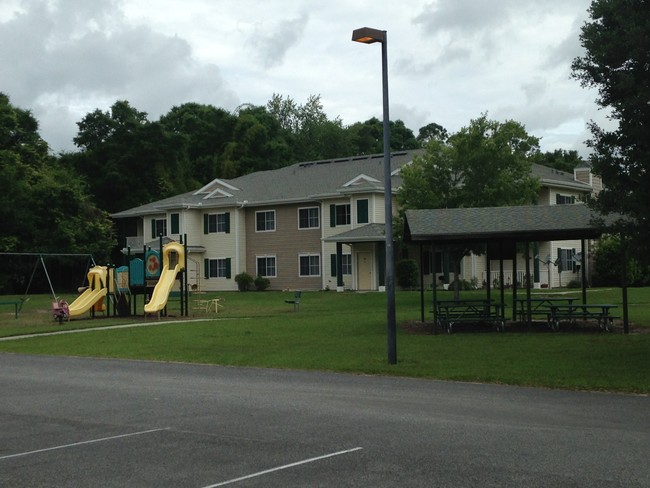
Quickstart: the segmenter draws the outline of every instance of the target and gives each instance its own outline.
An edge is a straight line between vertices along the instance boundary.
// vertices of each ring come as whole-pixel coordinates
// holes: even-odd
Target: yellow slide
[[[89,270],[88,277],[89,287],[69,305],[69,317],[77,317],[90,310],[90,308],[107,295],[106,278],[107,268],[102,266],[95,266]]]
[[[182,244],[175,242],[170,242],[163,247],[163,268],[159,279],[154,289],[151,299],[144,307],[144,313],[156,313],[161,311],[166,306],[169,295],[176,280],[177,274],[184,269],[184,248]],[[170,268],[171,254],[175,252],[175,264],[173,268]]]

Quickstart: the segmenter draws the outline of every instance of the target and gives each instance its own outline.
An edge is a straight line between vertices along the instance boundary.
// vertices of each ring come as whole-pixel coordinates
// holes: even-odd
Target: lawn
[[[0,342],[0,351],[11,352],[176,361],[226,365],[325,370],[363,374],[381,374],[558,388],[614,391],[650,394],[650,295],[649,288],[629,290],[631,334],[597,332],[592,328],[578,327],[552,334],[542,323],[529,328],[509,326],[503,334],[488,329],[469,332],[460,329],[453,335],[414,333],[418,327],[405,328],[405,324],[419,325],[420,295],[416,292],[397,292],[396,307],[399,322],[397,341],[398,365],[387,365],[385,293],[366,293],[304,292],[300,312],[294,313],[293,306],[283,303],[293,294],[277,292],[222,293],[224,307],[217,316],[202,314],[190,317],[208,320],[190,321],[177,316],[178,303],[170,303],[170,317],[161,320],[147,319],[149,326],[108,330],[107,326],[143,322],[143,318],[102,318],[75,320],[58,325],[49,315],[50,299],[46,296],[33,296],[25,305],[18,320],[13,318],[13,309],[3,307],[0,311],[0,336],[58,331],[62,329],[101,328],[95,332],[48,336]],[[593,289],[588,291],[588,302],[621,303],[621,290]],[[485,296],[477,292],[464,292],[464,297]],[[428,294],[425,306],[426,316],[431,317]],[[191,297],[205,299],[215,293]],[[440,298],[450,297],[447,291]],[[64,297],[72,302],[74,296]]]

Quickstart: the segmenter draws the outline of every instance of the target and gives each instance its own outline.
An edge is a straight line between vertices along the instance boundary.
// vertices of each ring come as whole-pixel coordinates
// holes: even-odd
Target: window
[[[320,276],[320,255],[299,255],[299,276]]]
[[[204,234],[213,233],[230,233],[230,213],[220,213],[218,214],[204,214]]]
[[[352,258],[351,254],[342,254],[342,275],[352,275]],[[331,258],[331,276],[336,277],[337,275],[337,255],[332,253]]]
[[[265,277],[276,277],[276,260],[275,256],[263,256],[256,258],[257,264],[257,275]]]
[[[575,196],[566,195],[556,194],[556,204],[573,204],[577,201]]]
[[[152,219],[152,237],[155,238],[161,236],[167,236],[167,219]]]
[[[364,224],[369,222],[369,203],[368,199],[357,200],[357,223]]]
[[[300,208],[298,211],[299,229],[319,228],[319,207],[311,207],[309,208]]]
[[[174,234],[179,234],[180,232],[180,214],[176,213],[172,213],[170,216],[171,226],[171,233]]]
[[[205,269],[204,275],[206,279],[213,278],[224,278],[231,279],[231,258],[218,258],[216,259],[204,259],[204,265]]]
[[[345,225],[349,225],[351,222],[351,209],[350,204],[341,204],[337,205],[333,204],[330,207],[330,227],[333,227]]]
[[[256,212],[256,232],[262,232],[275,231],[275,213],[274,209],[269,211],[264,211]]]
[[[572,272],[577,272],[577,266],[575,249],[566,249],[558,248],[558,257],[557,264],[559,272],[567,271]]]

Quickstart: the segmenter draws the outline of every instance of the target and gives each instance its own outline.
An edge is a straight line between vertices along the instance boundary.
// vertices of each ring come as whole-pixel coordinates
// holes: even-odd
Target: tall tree
[[[650,200],[647,195],[647,190],[650,186],[650,69],[650,3],[646,0],[593,0],[588,11],[591,19],[582,27],[580,39],[586,53],[573,61],[573,76],[585,87],[594,87],[598,89],[597,104],[610,111],[610,118],[618,124],[614,130],[603,129],[592,121],[590,125],[592,137],[588,144],[595,151],[590,159],[594,173],[602,177],[604,188],[591,203],[604,214],[618,213],[625,217],[618,220],[618,228],[632,240],[638,258],[650,261]]]
[[[536,163],[562,171],[572,173],[574,169],[584,164],[584,161],[577,151],[573,150],[568,151],[561,149],[557,149],[553,151],[541,152],[534,158]]]
[[[180,136],[190,166],[189,170],[191,178],[199,185],[203,185],[216,177],[222,177],[221,156],[227,144],[232,138],[235,125],[237,120],[236,116],[226,110],[209,105],[204,105],[196,103],[187,103],[173,108],[160,118],[160,122],[168,132]]]
[[[402,184],[397,193],[397,199],[402,209],[417,208],[448,208],[504,206],[535,203],[540,182],[531,175],[532,158],[538,151],[538,139],[527,134],[523,126],[515,121],[500,122],[489,120],[485,114],[468,125],[446,139],[433,136],[425,146],[423,155],[414,157],[412,165],[403,167],[400,173]],[[472,249],[462,246],[449,249],[454,271],[458,277],[461,259],[471,251],[482,253],[482,249]],[[455,298],[459,295],[458,282],[454,281]]]
[[[48,154],[48,147],[38,133],[38,123],[30,112],[13,106],[6,95],[0,93],[0,176],[3,182],[3,190],[0,194],[0,252],[71,252],[92,253],[99,259],[107,258],[114,243],[111,222],[106,213],[98,209],[88,194],[84,181],[73,171],[60,165],[56,159]]]
[[[539,186],[538,182],[531,174],[532,157],[538,153],[538,139],[527,134],[523,126],[515,121],[498,122],[488,119],[485,114],[446,139],[433,138],[424,146],[424,155],[415,157],[412,164],[403,168],[401,172],[402,182],[397,198],[402,208],[446,208],[503,206],[535,203]]]
[[[348,127],[350,134],[350,138],[355,154],[377,154],[383,152],[383,122],[377,118],[374,117],[364,122],[357,122]],[[389,122],[390,128],[390,147],[391,151],[418,149],[420,144],[415,137],[412,131],[405,126],[404,122],[399,120]]]
[[[137,110],[126,101],[117,101],[111,106],[110,111],[104,112],[97,110],[87,115],[78,123],[79,131],[74,140],[81,152],[65,155],[62,160],[84,176],[99,207],[112,213],[186,191],[190,180],[183,136],[170,130],[162,123],[148,121],[146,113]]]

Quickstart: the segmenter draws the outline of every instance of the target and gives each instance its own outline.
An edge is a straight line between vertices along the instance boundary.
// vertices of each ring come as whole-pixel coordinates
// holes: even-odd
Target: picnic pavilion
[[[531,276],[531,243],[559,240],[581,240],[581,251],[582,303],[587,305],[586,261],[586,241],[598,238],[606,232],[606,228],[598,223],[597,214],[584,204],[568,205],[542,205],[505,207],[405,210],[404,241],[420,246],[420,259],[426,246],[430,246],[432,251],[465,246],[469,248],[484,246],[487,253],[488,277],[490,260],[498,260],[500,269],[500,309],[505,320],[505,302],[503,272],[503,260],[512,260],[516,271],[517,245],[524,248],[525,276]],[[531,279],[526,279],[525,284],[525,317],[529,325],[532,321]],[[629,333],[627,286],[624,279],[622,284],[623,302],[623,320],[625,333]],[[423,276],[421,270],[420,279],[421,305],[421,318],[424,323],[424,295]],[[517,284],[513,282],[513,320],[516,312]],[[433,309],[435,315],[436,305],[436,286],[433,286]],[[487,299],[491,299],[491,285],[487,279]]]

